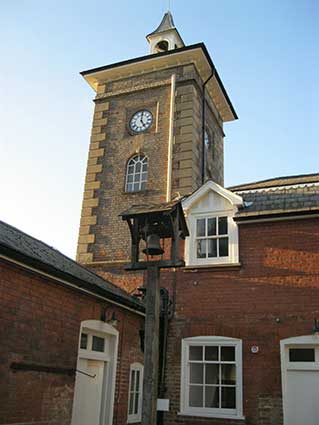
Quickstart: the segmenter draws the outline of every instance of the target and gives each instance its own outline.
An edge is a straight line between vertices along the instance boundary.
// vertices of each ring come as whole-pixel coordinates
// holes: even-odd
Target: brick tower
[[[223,123],[237,118],[236,114],[210,56],[203,43],[186,46],[175,26],[171,13],[167,12],[156,30],[147,36],[151,54],[82,72],[84,78],[95,91],[95,107],[86,176],[77,253],[77,260],[101,273],[117,282],[123,285],[121,267],[129,260],[129,233],[125,223],[117,216],[132,205],[164,202],[194,192],[207,178],[223,185]]]

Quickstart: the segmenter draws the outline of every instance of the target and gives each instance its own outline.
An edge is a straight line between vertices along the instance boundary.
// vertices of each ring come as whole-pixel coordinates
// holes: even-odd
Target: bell
[[[156,255],[160,255],[164,253],[164,250],[161,248],[160,243],[160,239],[159,235],[155,234],[151,234],[147,236],[146,244],[146,248],[142,251],[146,254],[152,256]]]

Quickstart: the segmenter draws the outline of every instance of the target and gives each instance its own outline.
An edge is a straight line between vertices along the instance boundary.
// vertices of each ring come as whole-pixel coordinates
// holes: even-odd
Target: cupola
[[[164,16],[160,24],[157,29],[148,35],[146,37],[150,45],[150,50],[151,54],[154,54],[168,51],[183,47],[184,43],[179,33],[174,24],[173,17],[169,10]]]

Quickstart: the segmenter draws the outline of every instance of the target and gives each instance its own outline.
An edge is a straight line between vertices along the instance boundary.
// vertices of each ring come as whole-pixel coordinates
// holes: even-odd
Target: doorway
[[[282,378],[283,401],[284,419],[284,425],[319,425],[319,419],[319,337],[314,335],[286,339],[281,342],[281,356]]]
[[[112,425],[115,385],[116,366],[117,358],[118,331],[111,326],[103,322],[97,321],[84,321],[81,326],[76,376],[72,418],[72,425]]]

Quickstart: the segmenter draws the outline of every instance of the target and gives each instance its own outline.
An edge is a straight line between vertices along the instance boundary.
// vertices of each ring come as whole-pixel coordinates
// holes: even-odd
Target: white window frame
[[[191,266],[194,265],[203,265],[226,264],[238,264],[239,260],[238,235],[238,227],[233,219],[234,213],[233,209],[226,211],[219,211],[212,213],[208,213],[206,212],[194,214],[189,216],[189,225],[190,235],[186,244],[186,264]],[[228,237],[228,256],[220,257],[197,258],[197,235],[196,237],[197,220],[205,218],[216,218],[217,222],[219,217],[227,217],[228,233],[227,235],[216,235],[216,238]]]
[[[128,394],[128,412],[127,423],[134,423],[141,422],[142,412],[143,390],[143,374],[144,368],[142,364],[140,363],[134,363],[130,365],[129,385]],[[138,397],[138,412],[135,414],[130,414],[129,411],[130,407],[131,391],[131,383],[132,379],[133,371],[141,373],[140,374]],[[134,394],[137,392],[135,391],[132,393]],[[133,406],[134,408],[134,403]]]
[[[130,158],[127,164],[126,170],[125,185],[125,192],[130,193],[132,193],[142,191],[146,189],[146,186],[148,178],[148,159],[145,155],[141,154],[137,154]],[[139,162],[141,164],[141,168],[139,172],[136,171],[136,166]],[[141,179],[138,181],[140,182],[135,182],[135,176],[139,175]],[[133,176],[133,180],[132,182],[128,182],[129,176]],[[134,185],[136,184],[138,183],[138,189],[134,191]],[[146,171],[147,172],[143,171],[143,165],[145,165],[145,163],[147,168]],[[133,167],[133,172],[129,172],[129,167]],[[129,185],[133,185],[133,189],[129,191]],[[143,174],[147,176],[144,179],[142,178]],[[144,187],[142,187],[143,185],[144,183]]]
[[[242,370],[242,340],[238,339],[220,336],[200,336],[187,338],[182,340],[181,376],[181,382],[180,415],[191,416],[216,418],[235,419],[241,420],[244,419],[243,412]],[[230,346],[235,347],[236,377],[236,408],[233,409],[189,407],[188,383],[189,377],[189,347],[194,345],[201,346]]]

